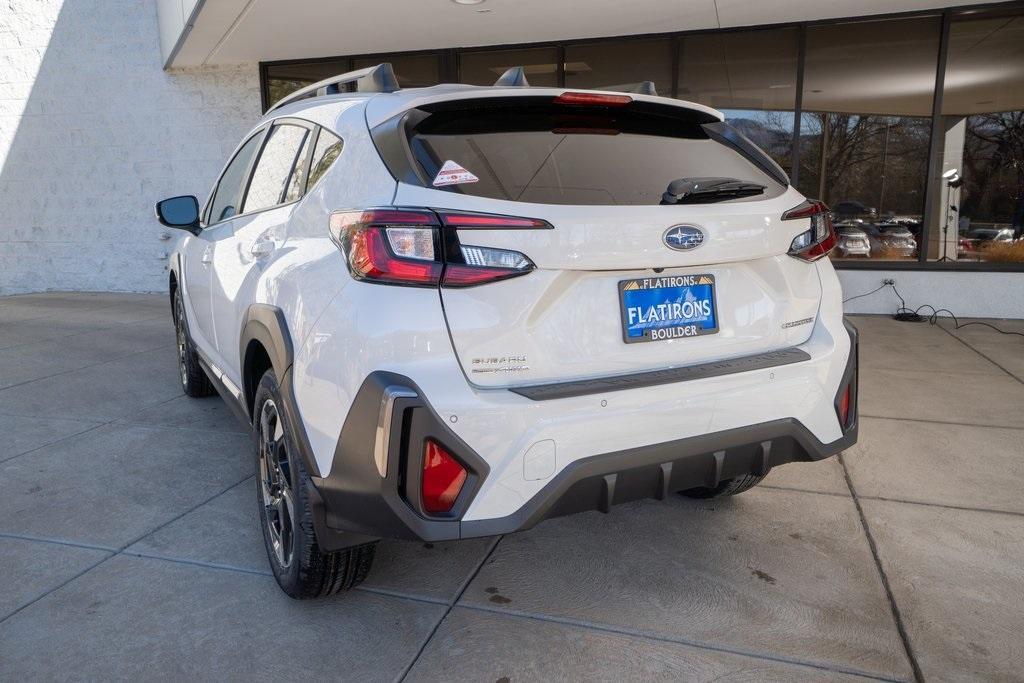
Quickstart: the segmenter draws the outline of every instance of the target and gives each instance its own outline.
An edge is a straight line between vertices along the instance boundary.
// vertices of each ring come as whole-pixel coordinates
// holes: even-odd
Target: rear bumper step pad
[[[574,397],[696,380],[776,367],[807,361],[812,357],[801,349],[794,347],[775,351],[737,358],[694,365],[611,377],[517,387],[509,388],[510,391],[535,401],[541,401]]]

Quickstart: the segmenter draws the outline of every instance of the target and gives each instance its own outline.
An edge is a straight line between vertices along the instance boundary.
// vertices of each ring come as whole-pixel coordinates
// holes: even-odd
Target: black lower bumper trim
[[[487,463],[452,432],[422,396],[421,390],[409,378],[393,373],[379,371],[370,374],[359,389],[342,429],[328,476],[315,478],[314,483],[324,504],[324,518],[327,527],[341,533],[430,541],[454,540],[460,537],[460,517],[465,512],[489,471]],[[429,517],[422,509],[418,494],[424,442],[429,439],[439,442],[467,468],[468,476],[451,512],[445,515]],[[374,448],[381,405],[388,387],[408,387],[410,396],[396,398],[388,427],[390,434],[386,473],[383,478],[375,465]],[[321,539],[322,544],[334,547],[345,540],[341,539]]]
[[[752,473],[764,474],[773,467],[791,462],[820,460],[840,452],[856,442],[856,432],[849,432],[835,442],[823,444],[796,419],[784,419],[628,450],[595,456],[571,463],[522,507],[510,516],[495,519],[462,521],[461,538],[496,535],[527,529],[545,519],[590,510],[608,511],[611,505],[647,498],[664,499],[668,493],[699,487],[716,487],[721,481]]]
[[[799,348],[788,348],[780,350],[737,358],[694,365],[619,376],[511,388],[510,391],[536,401],[566,398],[696,380],[776,367],[811,360],[811,355]]]

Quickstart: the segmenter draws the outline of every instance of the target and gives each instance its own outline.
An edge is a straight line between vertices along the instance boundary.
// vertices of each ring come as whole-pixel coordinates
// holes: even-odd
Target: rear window
[[[463,100],[413,112],[409,119],[419,121],[406,129],[419,183],[439,189],[488,198],[535,203],[583,205],[658,205],[671,182],[683,178],[725,177],[766,186],[764,194],[729,201],[757,200],[782,194],[788,183],[784,173],[763,153],[732,129],[703,112],[637,101],[621,107],[556,104],[549,98],[517,99],[516,103]]]

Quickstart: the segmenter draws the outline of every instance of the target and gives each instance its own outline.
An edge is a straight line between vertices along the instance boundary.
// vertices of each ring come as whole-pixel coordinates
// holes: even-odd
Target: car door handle
[[[209,266],[212,262],[212,247],[207,247],[203,253],[201,259],[201,263],[205,266]]]
[[[268,239],[260,239],[251,244],[250,251],[251,255],[257,258],[261,258],[269,256],[275,250],[275,245],[273,241]]]

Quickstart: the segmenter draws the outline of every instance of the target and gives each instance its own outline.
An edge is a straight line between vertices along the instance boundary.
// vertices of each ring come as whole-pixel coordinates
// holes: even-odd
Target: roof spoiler
[[[508,69],[500,76],[493,85],[497,87],[528,87],[529,84],[526,77],[525,70],[522,66],[516,66]],[[596,89],[603,90],[657,96],[655,84],[650,80],[627,84],[603,86]]]
[[[390,63],[383,63],[378,65],[357,70],[331,77],[302,88],[281,99],[269,108],[268,112],[277,109],[293,102],[308,98],[345,92],[342,86],[355,82],[357,92],[368,92],[385,93],[394,92],[400,89],[397,79]]]
[[[628,93],[658,96],[654,82],[648,80],[635,83],[615,85],[603,86],[596,89]]]
[[[525,70],[522,66],[516,66],[508,69],[498,78],[494,85],[500,87],[528,87],[529,85],[526,77]]]

